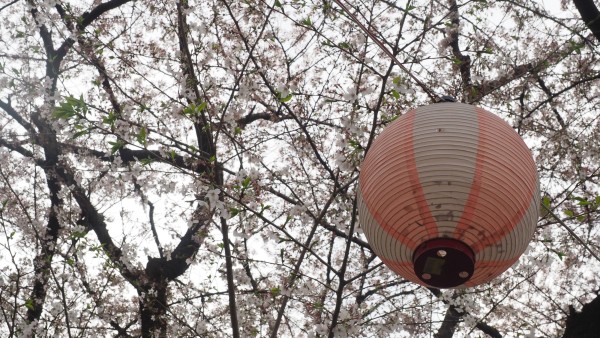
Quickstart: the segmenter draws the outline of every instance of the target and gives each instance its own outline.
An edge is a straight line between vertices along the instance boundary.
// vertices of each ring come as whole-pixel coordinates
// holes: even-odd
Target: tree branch
[[[10,101],[9,99],[9,102],[5,102],[1,100],[0,101],[0,108],[1,108],[11,117],[22,126],[29,132],[33,132],[34,130],[33,126],[11,106]]]
[[[465,312],[459,313],[454,305],[450,305],[447,310],[441,326],[434,336],[434,338],[452,338],[457,327],[460,321],[460,319],[464,314]]]
[[[462,54],[459,45],[459,24],[460,26],[458,7],[456,0],[450,0],[450,12],[449,16],[451,19],[451,27],[448,28],[448,32],[449,44],[452,50],[453,55],[455,59],[454,63],[458,65],[462,81],[462,86],[465,97],[468,97],[472,87],[471,72],[471,60],[470,56]]]
[[[584,305],[581,312],[576,312],[572,306],[569,307],[569,315],[567,318],[565,331],[562,338],[597,338],[600,331],[600,294],[594,300],[589,303]]]
[[[593,34],[600,43],[600,12],[597,7],[593,0],[573,0],[573,2],[580,14],[582,19]]]
[[[61,167],[54,167],[52,172],[59,176],[64,182],[64,184],[71,187],[71,192],[76,201],[81,209],[83,216],[81,223],[94,231],[104,251],[110,260],[117,268],[123,277],[131,283],[135,288],[139,287],[139,283],[141,272],[136,268],[127,266],[122,260],[123,255],[121,250],[113,241],[109,233],[103,216],[92,203],[84,190],[74,178],[73,174],[66,169]]]
[[[114,9],[133,0],[111,0],[107,2],[102,3],[97,6],[90,12],[85,12],[75,21],[78,22],[77,27],[78,33],[82,33],[86,27],[103,14],[110,10]],[[57,64],[60,64],[67,53],[76,41],[71,38],[70,37],[66,39],[56,51],[56,57],[53,61]]]
[[[229,310],[231,323],[231,327],[233,334],[233,338],[240,338],[240,331],[237,312],[236,295],[236,290],[233,273],[233,264],[231,255],[231,251],[229,239],[229,228],[227,223],[225,219],[221,218],[221,230],[223,237],[225,256],[226,275],[228,295],[229,305]]]
[[[58,218],[59,209],[62,204],[62,200],[58,196],[60,189],[60,185],[55,177],[46,171],[46,179],[48,188],[50,192],[50,197],[51,205],[49,211],[48,220],[44,237],[39,239],[41,246],[40,252],[36,256],[34,260],[34,264],[36,276],[30,298],[33,302],[32,307],[28,307],[26,316],[29,323],[40,320],[47,293],[48,281],[50,276],[52,260],[56,251],[56,245],[60,228],[61,228]]]
[[[180,61],[183,74],[186,80],[185,87],[187,92],[189,90],[191,95],[184,94],[190,104],[199,104],[201,97],[198,87],[199,81],[194,70],[194,65],[189,48],[187,35],[189,30],[185,13],[184,12],[187,7],[187,1],[181,0],[177,2],[177,33],[179,41],[180,53]],[[205,110],[199,113],[200,121],[194,123],[194,126],[197,138],[198,148],[203,154],[207,159],[217,154],[216,153],[210,129],[211,127],[209,119],[206,115]],[[194,97],[191,100],[190,96]]]
[[[336,301],[334,310],[332,314],[332,318],[331,323],[329,330],[329,338],[333,338],[336,336],[335,329],[338,323],[338,320],[343,301],[344,295],[344,290],[346,286],[345,274],[348,263],[349,262],[350,250],[352,243],[352,241],[348,239],[346,242],[346,246],[343,259],[342,264],[337,275],[339,281],[338,288],[336,292]],[[357,221],[356,217],[357,213],[357,200],[355,199],[353,204],[352,215],[350,225],[349,233],[352,234]]]

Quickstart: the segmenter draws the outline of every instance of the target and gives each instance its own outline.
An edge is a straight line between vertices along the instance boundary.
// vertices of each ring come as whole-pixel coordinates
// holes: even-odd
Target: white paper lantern
[[[537,224],[539,204],[539,182],[535,163],[529,150],[521,138],[504,120],[483,109],[462,103],[444,102],[421,107],[410,111],[392,123],[376,138],[361,167],[358,196],[360,223],[373,250],[388,267],[405,278],[419,284],[441,288],[471,286],[487,282],[499,275],[515,263],[527,247]]]

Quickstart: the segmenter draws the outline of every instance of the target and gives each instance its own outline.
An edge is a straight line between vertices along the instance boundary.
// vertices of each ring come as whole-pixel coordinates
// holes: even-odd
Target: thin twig
[[[369,36],[385,54],[389,57],[420,86],[432,100],[434,102],[438,102],[441,98],[436,94],[423,82],[419,79],[398,60],[394,55],[373,33],[359,21],[355,15],[351,13],[349,9],[339,0],[334,0],[335,3],[342,8],[343,11],[349,16],[351,20],[359,26],[363,32]]]
[[[552,216],[556,219],[559,224],[567,230],[572,237],[573,237],[584,246],[584,248],[588,250],[590,254],[600,262],[600,258],[577,234],[564,223],[564,221],[559,218],[549,207],[542,203],[543,208]]]

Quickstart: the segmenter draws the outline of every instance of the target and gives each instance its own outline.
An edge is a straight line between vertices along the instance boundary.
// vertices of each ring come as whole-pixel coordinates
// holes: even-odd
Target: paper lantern
[[[421,107],[410,111],[386,127],[373,143],[361,167],[358,194],[360,224],[373,250],[388,267],[406,279],[423,285],[442,288],[473,286],[490,281],[514,264],[527,247],[537,224],[539,202],[539,181],[535,164],[530,151],[521,138],[506,122],[488,111],[471,105],[452,102],[444,102]]]

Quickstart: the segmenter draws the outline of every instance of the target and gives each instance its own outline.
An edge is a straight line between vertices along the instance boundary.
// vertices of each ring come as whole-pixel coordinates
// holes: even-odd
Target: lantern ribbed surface
[[[410,281],[428,286],[422,277],[415,274],[415,251],[423,252],[422,244],[437,239],[456,240],[457,249],[470,259],[474,255],[474,271],[462,284],[453,286],[472,286],[487,282],[499,275],[515,263],[527,247],[537,224],[539,202],[539,185],[536,167],[530,151],[518,134],[502,119],[483,109],[463,103],[443,102],[411,110],[386,127],[375,140],[361,167],[358,194],[360,223],[372,249],[389,268]]]

